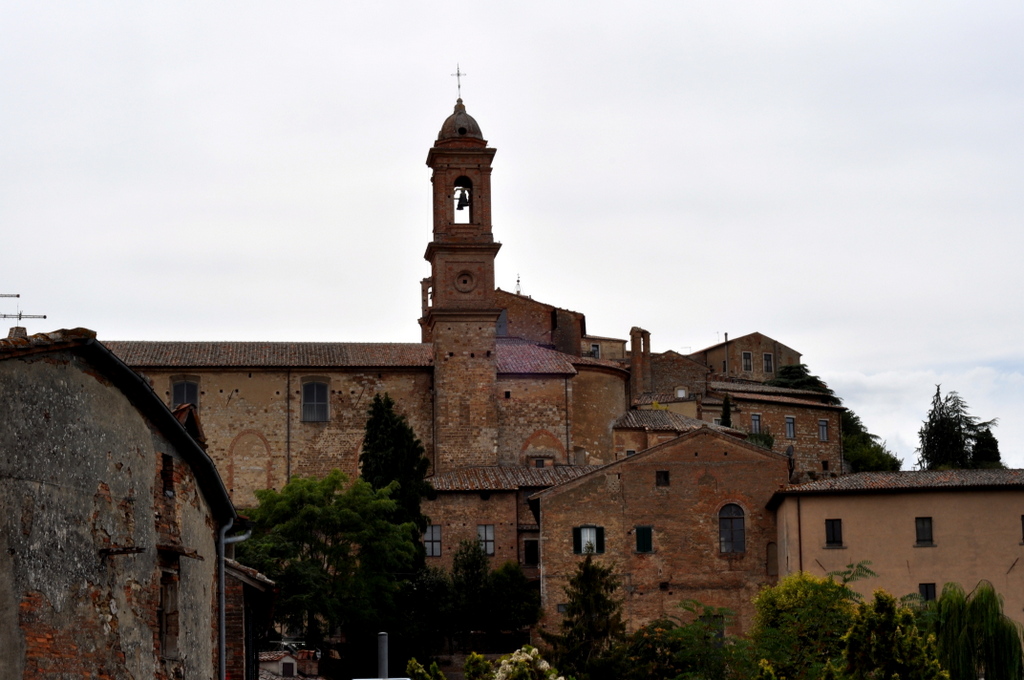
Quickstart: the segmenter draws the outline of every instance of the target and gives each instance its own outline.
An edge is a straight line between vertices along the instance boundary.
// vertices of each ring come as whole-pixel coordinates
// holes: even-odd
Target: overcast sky
[[[996,417],[1004,462],[1024,468],[1024,5],[1019,0],[803,2],[364,2],[6,2],[0,6],[0,293],[21,293],[21,299],[0,299],[0,313],[48,314],[47,320],[24,320],[31,333],[84,325],[104,339],[195,340],[418,341],[419,280],[430,273],[422,254],[432,234],[427,152],[456,100],[456,63],[463,69],[462,96],[496,153],[492,187],[498,285],[550,303],[585,313],[589,333],[624,338],[633,324],[651,330],[653,351],[690,351],[756,330],[793,347],[911,467],[917,435],[936,385],[959,392],[982,420]]]

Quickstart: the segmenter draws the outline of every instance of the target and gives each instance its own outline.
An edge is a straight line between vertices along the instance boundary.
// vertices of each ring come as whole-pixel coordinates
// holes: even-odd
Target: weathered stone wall
[[[569,444],[569,403],[572,397],[571,384],[566,376],[520,376],[502,375],[497,384],[497,405],[499,462],[504,465],[533,465],[536,459],[546,460],[546,465],[567,463],[566,449]]]
[[[573,553],[573,527],[592,525],[604,527],[605,552],[594,559],[612,568],[621,581],[625,620],[631,629],[662,616],[679,614],[678,605],[684,599],[696,599],[708,605],[731,608],[737,615],[734,632],[748,631],[754,614],[751,600],[762,586],[775,581],[775,565],[769,566],[768,555],[773,554],[776,535],[774,514],[764,508],[774,491],[789,478],[786,458],[751,447],[736,439],[702,430],[585,476],[541,497],[541,537],[543,625],[550,630],[559,625],[558,603],[565,603],[564,588],[584,556]],[[721,553],[719,541],[719,511],[730,502],[743,508],[746,533],[744,553]],[[653,553],[637,553],[635,527],[653,526]],[[668,472],[669,485],[656,485],[656,471]]]
[[[675,394],[678,388],[685,388],[688,395],[706,394],[707,380],[710,369],[696,361],[673,351],[668,351],[658,354],[652,354],[651,361],[652,383],[650,387],[650,392]]]
[[[507,335],[511,337],[519,337],[537,344],[551,346],[565,354],[579,355],[585,322],[583,314],[562,309],[536,301],[527,296],[510,293],[499,289],[495,291],[496,304],[500,308],[506,310],[507,320]]]
[[[581,454],[576,456],[575,464],[602,464],[614,459],[613,451],[612,422],[627,410],[628,375],[616,371],[582,365],[577,365],[578,373],[572,381],[572,444],[575,456],[577,451],[585,451],[585,455]]]
[[[369,407],[376,393],[388,393],[396,403],[396,410],[406,417],[432,461],[433,443],[432,377],[430,370],[283,370],[260,369],[246,370],[190,369],[186,372],[150,369],[143,372],[158,395],[170,404],[172,382],[186,377],[200,382],[199,413],[206,437],[209,451],[237,507],[250,507],[255,504],[255,490],[270,488],[279,490],[286,483],[289,468],[292,476],[324,476],[335,467],[352,476],[358,475],[358,459]],[[313,378],[329,385],[329,422],[306,422],[302,421],[302,383]]]
[[[752,333],[718,345],[699,355],[691,355],[696,359],[705,363],[715,374],[755,381],[764,382],[775,377],[780,366],[799,364],[801,360],[800,353],[760,333]],[[766,352],[772,355],[773,372],[765,372],[763,356]],[[751,370],[744,370],[743,359],[743,352],[751,352]],[[728,371],[725,370],[725,361],[728,360]]]
[[[190,470],[169,443],[153,431],[129,400],[82,360],[68,353],[0,362],[0,406],[5,425],[0,430],[0,576],[0,663],[11,678],[169,678],[177,671],[190,678],[213,678],[215,668],[216,526]],[[157,615],[160,596],[161,564],[176,563],[179,617],[178,652],[172,660],[162,658]],[[173,492],[165,493],[165,477]]]
[[[442,533],[442,548],[440,557],[427,557],[427,565],[451,570],[453,557],[461,541],[478,541],[478,525],[494,525],[495,549],[491,562],[493,569],[510,560],[519,561],[517,521],[517,501],[515,491],[497,491],[492,492],[464,492],[458,493],[440,492],[435,500],[425,500],[422,505],[422,512],[431,518],[431,524],[440,524]]]

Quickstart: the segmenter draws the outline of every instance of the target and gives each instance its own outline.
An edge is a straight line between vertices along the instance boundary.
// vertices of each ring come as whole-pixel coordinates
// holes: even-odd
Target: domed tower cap
[[[458,98],[454,111],[444,122],[438,136],[438,141],[447,140],[472,139],[484,141],[480,127],[473,117],[468,114],[461,98]]]

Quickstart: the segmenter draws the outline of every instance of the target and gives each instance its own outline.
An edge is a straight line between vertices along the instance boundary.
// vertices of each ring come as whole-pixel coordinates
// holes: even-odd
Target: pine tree
[[[579,680],[588,680],[602,677],[602,667],[608,668],[608,664],[601,664],[601,657],[611,649],[612,645],[623,638],[625,628],[621,614],[621,602],[614,597],[619,584],[610,566],[606,567],[594,562],[592,554],[588,553],[577,569],[565,590],[568,600],[560,634],[542,633],[546,641],[552,646],[552,660],[565,674],[574,676]]]
[[[997,421],[993,420],[981,422],[969,413],[967,403],[954,391],[942,396],[941,386],[937,385],[931,408],[919,432],[919,466],[924,469],[964,469],[978,467],[1003,467],[998,456],[998,446],[990,431]],[[980,459],[976,460],[973,452],[981,436]]]
[[[429,520],[421,511],[421,499],[433,493],[433,488],[425,478],[429,468],[422,444],[404,418],[395,411],[393,400],[386,394],[376,394],[370,407],[360,459],[361,477],[375,489],[384,488],[396,481],[397,485],[391,496],[398,505],[394,522],[399,523],[412,522],[420,534],[425,530]]]
[[[723,401],[720,424],[725,427],[732,427],[732,422],[731,413],[732,407],[730,395],[728,393],[724,395]]]

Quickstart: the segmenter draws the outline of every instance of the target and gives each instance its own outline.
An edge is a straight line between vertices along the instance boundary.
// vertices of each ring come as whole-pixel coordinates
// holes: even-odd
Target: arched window
[[[172,383],[172,408],[176,408],[183,404],[194,404],[198,409],[199,403],[199,385],[197,381],[189,380],[177,380]]]
[[[720,553],[745,553],[745,523],[743,510],[738,504],[727,504],[719,512]]]
[[[469,224],[473,223],[472,181],[467,176],[461,176],[455,180],[453,196],[453,223],[460,224]]]
[[[310,381],[302,384],[302,422],[324,422],[329,420],[328,403],[328,386],[326,382]]]

